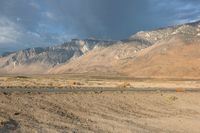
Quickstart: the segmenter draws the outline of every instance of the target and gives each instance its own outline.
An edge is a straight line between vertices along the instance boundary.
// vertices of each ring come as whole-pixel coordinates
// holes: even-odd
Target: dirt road
[[[200,88],[181,88],[181,90],[177,90],[176,88],[149,88],[151,87],[145,88],[124,88],[106,87],[95,87],[91,88],[81,87],[71,87],[67,88],[42,88],[36,88],[32,89],[28,88],[5,88],[7,89],[0,88],[0,93],[58,93],[63,94],[71,92],[76,93],[80,93],[93,92],[97,93],[108,92],[142,92],[146,93],[150,92],[164,92],[162,93],[171,92],[175,92],[179,91],[188,92],[200,92]]]

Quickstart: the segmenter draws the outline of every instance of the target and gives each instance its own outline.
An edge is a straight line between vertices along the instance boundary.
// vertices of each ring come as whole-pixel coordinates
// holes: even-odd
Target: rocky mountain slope
[[[146,76],[150,77],[154,76],[171,77],[197,77],[200,73],[200,56],[199,52],[200,44],[200,22],[196,22],[163,28],[151,31],[143,31],[137,33],[126,40],[116,42],[93,40],[73,40],[65,44],[53,47],[30,49],[9,54],[0,58],[0,70],[3,70],[8,73],[19,73],[27,71],[27,73],[41,73],[52,74],[75,73],[95,74],[99,75],[112,74],[116,75],[139,76]]]
[[[53,46],[45,48],[32,48],[19,51],[16,52],[3,54],[1,58],[0,59],[0,72],[3,73],[28,73],[26,74],[33,73],[38,73],[36,74],[44,73],[49,69],[54,66],[60,64],[68,62],[77,58],[81,56],[90,51],[99,47],[105,47],[114,43],[114,42],[110,41],[106,41],[90,39],[81,40],[77,39],[72,39],[72,40],[61,45]]]
[[[92,51],[85,55],[67,64],[58,66],[54,68],[49,71],[51,73],[82,73],[105,74],[118,74],[132,76],[144,76],[150,77],[154,76],[171,77],[177,77],[175,76],[184,77],[182,76],[189,77],[198,76],[200,73],[200,68],[199,70],[200,62],[199,63],[200,56],[199,52],[200,44],[200,22],[196,22],[187,24],[164,28],[152,31],[143,32],[139,32],[120,44],[116,44],[106,48],[101,49],[97,51]]]

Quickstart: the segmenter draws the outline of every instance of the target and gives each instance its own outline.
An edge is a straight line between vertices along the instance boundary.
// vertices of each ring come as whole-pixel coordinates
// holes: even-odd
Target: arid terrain
[[[83,132],[95,132],[100,133],[109,132],[146,133],[153,132],[158,133],[162,132],[185,133],[191,132],[194,133],[199,133],[200,105],[200,79],[159,79],[120,77],[110,77],[74,75],[70,75],[26,76],[20,76],[12,75],[0,77],[0,133],[9,132],[23,133],[27,132],[32,133],[38,132],[39,133],[72,132],[76,133]]]
[[[0,119],[1,123],[0,128],[0,132],[26,132],[33,133],[37,132],[41,133],[72,132],[95,132],[99,133],[108,132],[147,133],[151,132],[158,133],[162,132],[185,133],[191,132],[194,133],[199,133],[200,105],[200,93],[182,92],[168,92],[164,93],[160,92],[118,92],[107,92],[97,93],[91,92],[85,93],[81,92],[61,94],[21,94],[17,93],[9,94],[0,94]]]
[[[200,133],[200,0],[176,0],[172,1],[168,0],[0,0],[0,133]]]
[[[68,132],[77,133],[87,132],[104,133],[163,133],[199,133],[200,117],[200,55],[199,51],[200,45],[200,21],[189,23],[148,31],[142,31],[137,33],[126,39],[117,41],[92,39],[74,39],[59,45],[46,47],[32,48],[11,52],[5,53],[0,56],[0,133],[12,132],[27,133],[53,133],[57,132],[62,133]]]
[[[180,89],[185,90],[189,89],[198,90],[200,87],[200,79],[198,78],[176,78],[158,77],[154,77],[150,78],[146,77],[139,77],[137,78],[133,77],[129,77],[123,76],[125,77],[117,76],[105,76],[83,75],[78,75],[74,74],[70,75],[64,74],[66,75],[28,75],[18,76],[14,75],[0,76],[0,89],[4,90],[9,89],[46,89],[50,88],[57,89],[63,89],[68,88],[73,89],[77,88],[81,89],[92,88],[98,88],[102,89],[107,88],[113,88],[124,89],[137,88],[141,89],[142,88],[146,89],[151,88],[155,88],[159,90],[165,89],[163,90],[169,89],[173,90]]]
[[[126,39],[117,41],[113,41],[93,39],[73,39],[63,44],[49,47],[33,48],[26,49],[14,52],[6,53],[0,56],[0,74],[69,74],[102,75],[127,76],[138,77],[158,77],[181,78],[198,78],[200,73],[199,62],[200,56],[199,52],[200,44],[200,21],[157,29],[150,31],[142,31],[137,33]]]

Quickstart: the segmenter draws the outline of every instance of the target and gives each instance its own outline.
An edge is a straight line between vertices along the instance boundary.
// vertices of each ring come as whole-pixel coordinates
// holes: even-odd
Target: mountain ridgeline
[[[9,74],[54,74],[75,73],[103,75],[106,74],[114,75],[137,76],[146,76],[150,77],[154,76],[175,77],[197,77],[200,73],[200,55],[199,51],[200,45],[200,22],[195,22],[186,24],[173,26],[150,31],[143,31],[135,34],[125,40],[117,41],[111,41],[91,39],[79,40],[81,39],[74,39],[61,45],[54,46],[43,48],[32,48],[4,54],[0,58],[0,73]]]
[[[8,57],[9,57],[6,63],[4,64],[0,64],[4,66],[9,65],[15,62],[16,65],[24,64],[41,63],[45,63],[50,65],[54,65],[66,62],[72,59],[74,59],[98,47],[104,47],[104,46],[112,44],[114,42],[108,41],[104,41],[88,39],[84,40],[74,39],[69,42],[67,42],[61,45],[48,47],[46,48],[39,47],[37,48],[31,48],[23,50],[13,53],[7,53],[2,56],[3,58]]]
[[[9,70],[11,73],[18,73],[17,69],[23,66],[30,67],[36,65],[40,68],[40,66],[45,66],[45,68],[50,68],[56,65],[68,62],[77,58],[85,54],[90,51],[99,47],[105,47],[114,43],[114,41],[108,41],[89,39],[82,40],[76,39],[72,39],[72,40],[61,45],[53,46],[44,48],[40,47],[36,48],[31,48],[11,53],[4,53],[0,59],[0,68],[5,70],[3,71],[7,73],[8,73]],[[44,70],[40,71],[36,71],[36,73],[43,73],[46,71]],[[27,73],[25,69],[24,71],[26,74]],[[20,73],[23,72],[21,69]]]

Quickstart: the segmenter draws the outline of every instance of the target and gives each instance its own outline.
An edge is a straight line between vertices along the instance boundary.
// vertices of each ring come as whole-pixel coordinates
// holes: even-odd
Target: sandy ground
[[[2,133],[6,132],[39,133],[54,133],[59,132],[63,133],[68,132],[92,132],[103,133],[108,132],[119,133],[124,132],[129,133],[147,133],[151,132],[156,133],[199,133],[200,117],[200,93],[178,92],[180,93],[166,93],[156,92],[152,93],[134,92],[118,92],[88,93],[83,93],[54,94],[0,94],[0,132]]]

